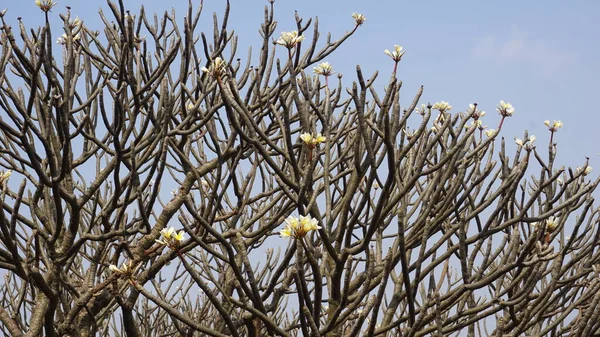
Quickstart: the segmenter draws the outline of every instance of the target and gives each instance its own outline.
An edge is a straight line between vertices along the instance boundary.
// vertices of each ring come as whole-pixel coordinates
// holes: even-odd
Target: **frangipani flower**
[[[494,129],[487,129],[489,130],[485,130],[484,133],[487,137],[492,137],[496,135],[497,131]]]
[[[509,117],[513,115],[514,111],[514,107],[509,103],[502,101],[500,101],[500,103],[497,107],[497,109],[498,113],[504,117]]]
[[[49,12],[51,9],[53,7],[58,3],[52,0],[36,0],[35,3],[41,10],[45,12]]]
[[[438,102],[433,105],[433,109],[435,109],[443,113],[452,109],[452,107],[449,103],[445,101],[440,101],[442,102]]]
[[[545,120],[544,123],[549,129],[551,132],[555,132],[558,131],[559,128],[563,127],[563,123],[559,120],[554,120],[553,124],[552,122],[551,124],[549,120]]]
[[[296,239],[300,239],[304,237],[310,231],[316,231],[322,228],[318,225],[318,220],[315,219],[309,216],[302,216],[298,217],[290,216],[285,221],[286,225],[280,232],[280,236],[285,238],[292,237]]]
[[[533,144],[536,138],[534,135],[532,135],[527,139],[523,140],[516,138],[515,139],[515,143],[520,147],[522,147],[527,150],[531,150],[533,148]]]
[[[395,45],[394,47],[394,51],[391,52],[387,49],[384,50],[385,54],[386,54],[390,57],[397,63],[400,61],[405,52],[403,49],[403,47],[399,45]]]
[[[330,76],[336,72],[333,71],[333,67],[332,67],[329,62],[324,62],[315,67],[314,68],[314,73],[325,76],[325,77]]]
[[[1,172],[0,175],[0,187],[5,187],[8,181],[8,180],[12,173],[12,170],[8,170],[4,172]]]
[[[115,265],[112,264],[108,267],[111,271],[120,275],[130,276],[134,273],[134,268],[133,261],[128,261],[130,262],[125,262],[123,263],[121,268],[120,268]]]
[[[287,32],[282,32],[280,38],[274,42],[277,44],[282,45],[289,49],[293,48],[294,47],[299,43],[304,40],[304,36],[302,35],[298,35],[298,31],[294,30],[295,31]]]
[[[356,25],[359,26],[363,24],[366,20],[366,18],[363,14],[357,13],[352,13],[352,16],[355,21]]]
[[[227,67],[226,62],[220,57],[216,57],[211,63],[208,68],[206,67],[202,67],[201,70],[202,71],[209,74],[215,78],[220,78],[226,73]]]
[[[68,37],[66,33],[65,33],[60,37],[58,38],[56,42],[59,44],[64,45],[67,43]],[[80,40],[80,36],[79,33],[78,33],[73,36],[73,42],[77,42]]]
[[[585,168],[577,167],[576,171],[577,173],[578,174],[582,172],[584,176],[588,175],[592,170],[592,167],[590,166],[585,166]]]
[[[169,247],[173,249],[177,248],[184,239],[185,234],[186,233],[182,230],[177,233],[173,227],[168,227],[170,228],[165,228],[160,232],[162,236],[162,240],[154,240],[160,244]]]
[[[558,219],[554,216],[550,216],[546,221],[546,230],[549,232],[553,232],[559,224],[559,223]]]
[[[316,136],[314,136],[310,133],[303,133],[300,135],[300,139],[311,148],[315,147],[319,144],[325,141],[326,141],[326,137],[322,136],[319,132]]]
[[[481,117],[485,116],[486,112],[485,111],[477,110],[477,104],[469,104],[469,108],[467,109],[467,113],[471,115],[471,117],[475,119],[476,120],[480,118]]]

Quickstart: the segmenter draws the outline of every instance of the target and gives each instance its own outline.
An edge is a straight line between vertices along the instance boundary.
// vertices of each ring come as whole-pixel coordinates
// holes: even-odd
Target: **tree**
[[[61,14],[65,31],[56,44],[50,21],[53,0],[36,2],[46,16],[45,26],[30,31],[22,24],[14,30],[2,18],[0,66],[1,152],[0,266],[6,282],[1,291],[0,330],[10,336],[413,336],[436,335],[503,336],[600,335],[600,293],[597,212],[592,194],[600,180],[589,181],[590,166],[573,169],[556,168],[554,134],[563,124],[546,122],[551,134],[546,159],[527,133],[513,154],[500,135],[505,118],[513,116],[513,106],[502,101],[497,108],[501,119],[497,130],[485,129],[476,103],[457,115],[446,102],[418,106],[423,88],[402,109],[396,70],[405,52],[399,47],[387,52],[395,65],[383,92],[376,90],[377,72],[367,79],[357,66],[355,82],[346,90],[340,76],[332,82],[333,66],[321,62],[365,23],[362,15],[353,13],[354,27],[338,39],[319,40],[318,20],[296,18],[297,31],[277,34],[273,0],[266,6],[258,60],[237,58],[237,38],[227,30],[229,3],[220,21],[215,17],[212,38],[196,31],[203,9],[190,4],[181,28],[172,13],[153,20],[142,8],[136,16],[126,11],[123,2],[109,2],[112,18],[100,12],[105,27],[102,35],[68,12]],[[526,178],[533,165],[538,174]]]

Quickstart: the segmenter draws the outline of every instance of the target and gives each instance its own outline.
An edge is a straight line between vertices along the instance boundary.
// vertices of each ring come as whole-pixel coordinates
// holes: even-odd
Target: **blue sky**
[[[382,51],[399,44],[407,50],[399,68],[399,77],[404,83],[401,96],[406,107],[421,84],[425,87],[422,103],[446,100],[454,106],[452,112],[464,111],[469,103],[476,102],[487,113],[483,123],[495,127],[499,120],[494,108],[501,99],[510,102],[517,108],[515,114],[507,123],[501,134],[512,144],[513,137],[522,137],[525,128],[538,137],[538,149],[544,154],[549,135],[542,121],[560,119],[565,125],[555,137],[558,147],[558,164],[573,166],[582,165],[587,155],[600,170],[597,125],[600,120],[594,103],[600,89],[597,78],[600,74],[599,41],[600,24],[595,16],[600,12],[600,1],[501,1],[371,1],[347,0],[323,1],[309,0],[299,1],[277,0],[275,4],[278,32],[294,30],[294,10],[306,18],[318,16],[323,41],[329,31],[334,39],[353,27],[351,12],[363,13],[368,20],[351,39],[327,59],[336,71],[344,74],[344,83],[349,86],[355,78],[354,68],[359,63],[367,75],[380,70],[378,84],[382,89],[389,77],[393,63]],[[244,61],[248,45],[257,45],[266,0],[233,0],[230,26],[240,37],[239,55]],[[99,7],[109,14],[105,1],[60,0],[52,12],[58,32],[61,27],[57,16],[68,6],[92,29],[102,29],[98,14]],[[0,9],[8,8],[7,21],[16,25],[16,17],[21,16],[28,27],[38,26],[43,15],[35,6],[33,0],[3,0]],[[161,12],[175,8],[181,20],[187,6],[187,0],[151,1],[126,0],[125,5],[135,14],[143,3],[147,12]],[[222,13],[225,1],[205,0],[204,26],[206,32],[212,26],[212,12]]]

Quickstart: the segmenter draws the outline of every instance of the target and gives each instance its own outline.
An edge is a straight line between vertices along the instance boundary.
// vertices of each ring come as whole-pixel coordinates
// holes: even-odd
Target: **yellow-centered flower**
[[[280,236],[284,238],[292,237],[296,239],[300,239],[304,237],[307,233],[311,231],[316,231],[322,228],[318,225],[318,220],[315,219],[309,216],[302,216],[298,217],[290,216],[285,221],[286,225],[280,232]]]
[[[36,0],[35,3],[41,10],[45,12],[48,12],[58,3],[52,0]]]
[[[330,76],[336,72],[333,71],[333,67],[328,63],[330,62],[324,62],[315,67],[314,68],[314,73],[325,76]]]
[[[452,107],[449,103],[445,101],[441,101],[434,104],[432,108],[437,110],[443,113],[452,109]]]
[[[352,16],[355,21],[356,25],[359,26],[363,24],[366,20],[366,18],[363,14],[357,13],[352,13]]]
[[[206,67],[202,67],[201,70],[202,71],[209,74],[215,78],[219,78],[223,76],[226,72],[227,68],[226,62],[221,58],[220,57],[216,57],[211,63],[208,68]]]
[[[4,187],[8,181],[8,180],[12,173],[12,170],[7,170],[7,171],[0,173],[0,187]]]
[[[549,129],[551,132],[555,132],[559,130],[558,129],[563,127],[563,123],[559,120],[554,120],[553,124],[552,122],[551,124],[549,120],[544,121],[544,123]]]
[[[323,142],[326,141],[326,137],[322,136],[319,132],[316,136],[314,136],[310,133],[303,133],[300,135],[300,139],[310,147],[314,147]]]
[[[280,38],[274,42],[277,44],[282,45],[289,49],[290,49],[294,47],[299,43],[304,40],[304,36],[302,35],[298,35],[298,31],[293,30],[295,31],[287,32],[282,32]]]
[[[387,49],[384,50],[385,54],[386,54],[393,59],[396,63],[400,61],[405,52],[403,49],[403,47],[399,45],[395,45],[394,47],[394,51],[391,52]]]
[[[497,106],[497,110],[499,114],[505,117],[509,117],[513,115],[515,109],[514,108],[511,104],[503,101],[500,101],[500,104]]]
[[[173,227],[168,227],[170,228],[165,228],[160,232],[162,236],[162,240],[154,240],[160,244],[172,248],[176,248],[179,246],[180,242],[184,240],[185,232],[182,230],[177,233]]]

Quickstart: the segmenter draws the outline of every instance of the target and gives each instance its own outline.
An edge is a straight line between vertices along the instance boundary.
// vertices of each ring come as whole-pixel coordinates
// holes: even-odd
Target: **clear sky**
[[[598,138],[599,113],[595,100],[600,94],[599,76],[600,72],[600,24],[597,19],[600,8],[600,2],[595,0],[583,1],[411,1],[307,0],[297,1],[279,0],[274,3],[278,22],[277,32],[294,30],[294,10],[305,18],[318,16],[323,40],[330,31],[334,39],[353,27],[352,12],[359,12],[367,16],[367,21],[345,45],[327,59],[337,72],[344,74],[344,83],[349,86],[355,78],[354,67],[359,63],[367,75],[378,69],[381,73],[377,83],[383,89],[394,64],[382,51],[399,44],[407,50],[399,67],[399,77],[404,83],[401,96],[406,107],[421,84],[425,87],[422,103],[446,100],[453,106],[452,112],[464,111],[469,103],[475,102],[488,113],[483,122],[495,128],[500,120],[494,108],[501,99],[512,103],[517,111],[501,133],[511,144],[514,137],[522,137],[525,128],[537,136],[538,149],[545,153],[549,133],[543,124],[544,120],[561,119],[565,125],[554,138],[558,145],[558,163],[572,166],[583,165],[585,155],[600,169]],[[247,47],[259,41],[258,28],[263,19],[263,10],[267,0],[232,0],[230,26],[240,37],[239,55],[244,62]],[[105,1],[61,0],[51,13],[60,29],[59,14],[68,6],[92,29],[102,29],[98,14],[100,7],[109,15]],[[35,27],[41,22],[42,14],[31,0],[1,0],[0,9],[7,8],[6,20],[16,26],[16,17],[20,16],[28,27]],[[125,5],[135,14],[143,3],[147,12],[161,13],[174,7],[181,20],[188,3],[182,0],[152,1],[125,0]],[[205,0],[204,27],[210,29],[212,22],[212,12],[222,13],[224,0]]]

